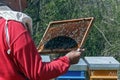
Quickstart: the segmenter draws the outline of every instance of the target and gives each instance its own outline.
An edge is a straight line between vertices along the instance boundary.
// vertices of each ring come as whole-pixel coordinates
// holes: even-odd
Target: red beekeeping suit
[[[5,25],[6,20],[4,18],[0,18],[0,80],[25,80],[25,76],[26,77],[31,80],[48,80],[52,78],[56,77],[66,72],[68,69],[70,65],[69,63],[69,59],[65,56],[55,60],[51,62],[42,62],[42,60],[39,54],[38,53],[33,41],[30,36],[27,30],[22,26],[25,26],[21,23],[13,20],[9,20],[7,24],[9,33],[10,40],[10,49],[11,51],[9,55],[7,52],[8,48],[9,48],[6,40]]]

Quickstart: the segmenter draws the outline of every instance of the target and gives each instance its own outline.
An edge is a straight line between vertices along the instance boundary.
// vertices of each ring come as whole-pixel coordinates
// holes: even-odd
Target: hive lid
[[[49,55],[41,55],[42,61],[45,62],[50,62],[50,58]]]
[[[76,64],[71,65],[69,69],[69,70],[73,71],[71,70],[76,71],[82,70],[86,71],[87,69],[87,63],[83,60],[85,59],[80,58],[79,62]]]
[[[82,47],[84,42],[85,42],[86,37],[89,31],[94,18],[92,17],[88,17],[90,18],[86,18],[74,19],[68,20],[56,21],[50,22],[40,42],[38,48],[38,52],[43,53],[63,53],[68,52],[74,49],[80,48]]]
[[[116,70],[120,68],[120,63],[113,57],[107,57],[101,56],[103,57],[99,56],[96,56],[98,57],[94,56],[92,57],[85,57],[85,60],[88,65],[89,69],[96,70]]]

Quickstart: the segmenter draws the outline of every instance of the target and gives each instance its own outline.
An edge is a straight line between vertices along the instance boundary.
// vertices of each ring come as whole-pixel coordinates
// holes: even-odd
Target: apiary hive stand
[[[62,75],[55,79],[58,80],[86,80],[86,77],[87,65],[83,59],[80,59],[79,63],[77,64],[72,65],[69,69],[68,72],[63,75]]]
[[[117,60],[112,57],[85,57],[85,60],[88,65],[88,69],[89,75],[90,80],[118,80],[118,75],[117,74],[119,67],[120,69],[120,64]]]
[[[91,25],[93,21],[93,17],[88,17],[90,18],[86,18],[74,19],[70,20],[54,21],[49,23],[48,27],[45,32],[39,44],[38,48],[38,52],[42,54],[42,53],[46,54],[44,53],[64,53],[70,51],[74,49],[81,48],[83,44],[85,41],[87,35],[90,29]]]

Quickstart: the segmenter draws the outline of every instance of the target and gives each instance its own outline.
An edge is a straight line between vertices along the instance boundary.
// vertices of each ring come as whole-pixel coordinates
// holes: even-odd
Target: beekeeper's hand
[[[79,50],[75,50],[70,52],[65,55],[66,56],[69,58],[70,62],[70,64],[77,64],[79,62],[81,54],[84,50],[85,49],[77,49]]]

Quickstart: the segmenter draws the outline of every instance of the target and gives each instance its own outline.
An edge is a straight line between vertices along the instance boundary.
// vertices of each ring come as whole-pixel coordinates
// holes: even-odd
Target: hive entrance
[[[85,41],[85,40],[90,28],[93,21],[93,19],[91,16],[90,18],[86,18],[74,19],[70,20],[54,21],[49,23],[48,27],[45,32],[42,39],[41,40],[38,47],[38,52],[43,53],[62,53],[70,51],[74,49],[81,48],[83,44]]]

